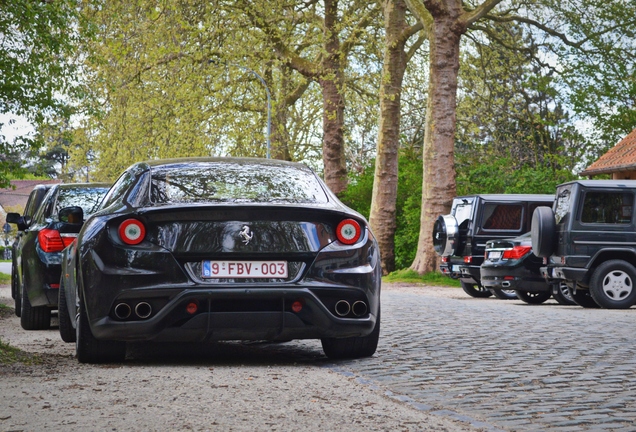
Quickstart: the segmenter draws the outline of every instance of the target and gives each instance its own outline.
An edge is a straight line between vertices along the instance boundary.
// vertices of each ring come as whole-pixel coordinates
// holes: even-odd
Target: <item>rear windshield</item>
[[[60,189],[55,206],[54,214],[56,214],[63,208],[71,206],[79,206],[83,208],[85,218],[92,214],[108,190],[108,187],[84,187],[78,188]]]
[[[280,202],[303,203],[326,203],[329,199],[313,172],[292,166],[217,162],[213,164],[206,163],[154,168],[151,177],[151,201],[155,203],[194,203],[217,202],[252,202],[257,203]]]
[[[557,224],[561,223],[569,212],[570,211],[571,185],[558,187],[557,192],[555,206],[555,220]]]
[[[510,230],[515,231],[521,229],[523,208],[521,204],[503,204],[491,203],[484,206],[482,221],[482,228],[485,230]]]
[[[633,203],[633,194],[631,193],[602,191],[604,192],[587,192],[585,195],[581,218],[581,222],[586,223],[617,224],[627,224],[631,223]]]
[[[463,199],[460,201],[456,201],[456,205],[453,214],[459,226],[466,221],[470,220],[471,216],[473,201],[472,199]]]

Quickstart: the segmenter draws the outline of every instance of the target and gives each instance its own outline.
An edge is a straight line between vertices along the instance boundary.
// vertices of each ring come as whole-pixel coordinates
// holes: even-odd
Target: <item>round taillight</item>
[[[337,227],[336,231],[337,239],[342,243],[347,245],[351,245],[357,242],[361,235],[361,228],[358,222],[352,219],[347,219],[340,222]]]
[[[131,245],[135,245],[140,243],[144,240],[145,236],[145,228],[143,224],[138,220],[134,219],[127,219],[120,224],[119,229],[119,235],[122,241],[127,244]]]

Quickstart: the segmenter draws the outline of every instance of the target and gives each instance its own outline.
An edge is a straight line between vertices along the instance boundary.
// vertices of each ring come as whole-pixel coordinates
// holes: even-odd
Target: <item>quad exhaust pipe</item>
[[[114,313],[117,318],[121,320],[125,320],[129,318],[132,314],[132,310],[131,306],[127,303],[122,302],[117,304],[114,309]],[[145,319],[149,317],[152,313],[152,306],[147,302],[138,302],[134,309],[135,315],[140,319]]]
[[[126,319],[130,316],[132,311],[130,306],[126,303],[120,303],[116,305],[114,309],[114,313],[116,317],[122,320]]]
[[[135,313],[139,318],[144,319],[148,318],[152,313],[152,308],[150,304],[146,302],[139,302],[135,307]]]
[[[365,302],[361,301],[357,301],[353,303],[352,308],[352,313],[357,317],[364,315],[367,313],[367,306]]]
[[[344,300],[340,300],[336,303],[335,307],[335,311],[338,316],[343,317],[349,314],[351,307],[348,301]]]
[[[354,316],[359,317],[365,315],[367,312],[368,308],[366,303],[362,301],[355,301],[352,306],[348,301],[344,300],[339,300],[335,305],[335,311],[338,316],[343,317],[347,316],[351,312]]]
[[[511,287],[510,286],[510,282],[508,281],[503,281],[502,283],[502,287],[505,288]]]

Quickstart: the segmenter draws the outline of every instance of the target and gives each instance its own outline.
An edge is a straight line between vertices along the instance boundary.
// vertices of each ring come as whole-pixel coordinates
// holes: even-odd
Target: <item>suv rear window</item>
[[[469,200],[463,199],[460,203],[456,205],[453,215],[455,216],[458,225],[462,225],[466,221],[470,220],[472,210],[473,200]]]
[[[511,230],[513,231],[521,229],[522,205],[520,204],[499,204],[493,203],[491,204],[485,204],[482,219],[482,228],[485,230]]]
[[[631,224],[633,204],[633,194],[621,192],[612,192],[604,191],[602,192],[587,192],[585,195],[581,218],[581,222],[586,223],[617,224]]]
[[[568,213],[570,208],[571,189],[571,185],[566,186],[557,188],[557,195],[555,209],[555,219],[557,224],[561,223],[564,220]]]

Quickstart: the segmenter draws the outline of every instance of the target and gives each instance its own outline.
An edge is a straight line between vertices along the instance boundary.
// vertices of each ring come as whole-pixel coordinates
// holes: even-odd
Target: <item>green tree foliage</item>
[[[412,262],[416,252],[419,229],[421,204],[421,186],[422,167],[421,154],[413,149],[404,149],[400,152],[398,180],[398,192],[396,202],[396,210],[395,257],[396,269],[407,268]],[[347,189],[341,196],[343,202],[368,218],[370,209],[375,167],[373,163],[359,174],[351,174],[350,183]]]
[[[76,3],[68,0],[50,1],[14,0],[0,2],[0,112],[9,117],[17,115],[24,116],[35,125],[40,124],[49,116],[56,113],[67,117],[70,112],[64,102],[64,96],[69,94],[72,90],[75,78],[74,54],[77,43],[77,24]],[[24,173],[22,160],[18,158],[34,150],[39,142],[27,137],[20,137],[14,142],[6,142],[5,137],[0,134],[0,186],[7,186],[9,175]]]
[[[526,34],[520,26],[504,23],[489,27],[485,39],[471,33],[463,53],[460,75],[461,90],[458,107],[458,124],[456,150],[457,194],[476,193],[510,193],[522,190],[552,192],[550,188],[562,180],[569,180],[584,164],[589,151],[589,144],[573,125],[570,115],[564,110],[565,100],[556,88],[561,85],[550,70],[537,61],[536,45],[531,34]]]
[[[562,24],[555,27],[559,30],[551,34],[552,39],[557,39],[561,43],[552,51],[560,58],[559,67],[570,98],[571,105],[580,118],[588,124],[586,132],[588,139],[595,144],[590,150],[590,159],[594,160],[636,127],[636,3],[629,1],[617,1],[587,0],[583,2],[571,1],[544,0],[547,7],[552,8]]]

